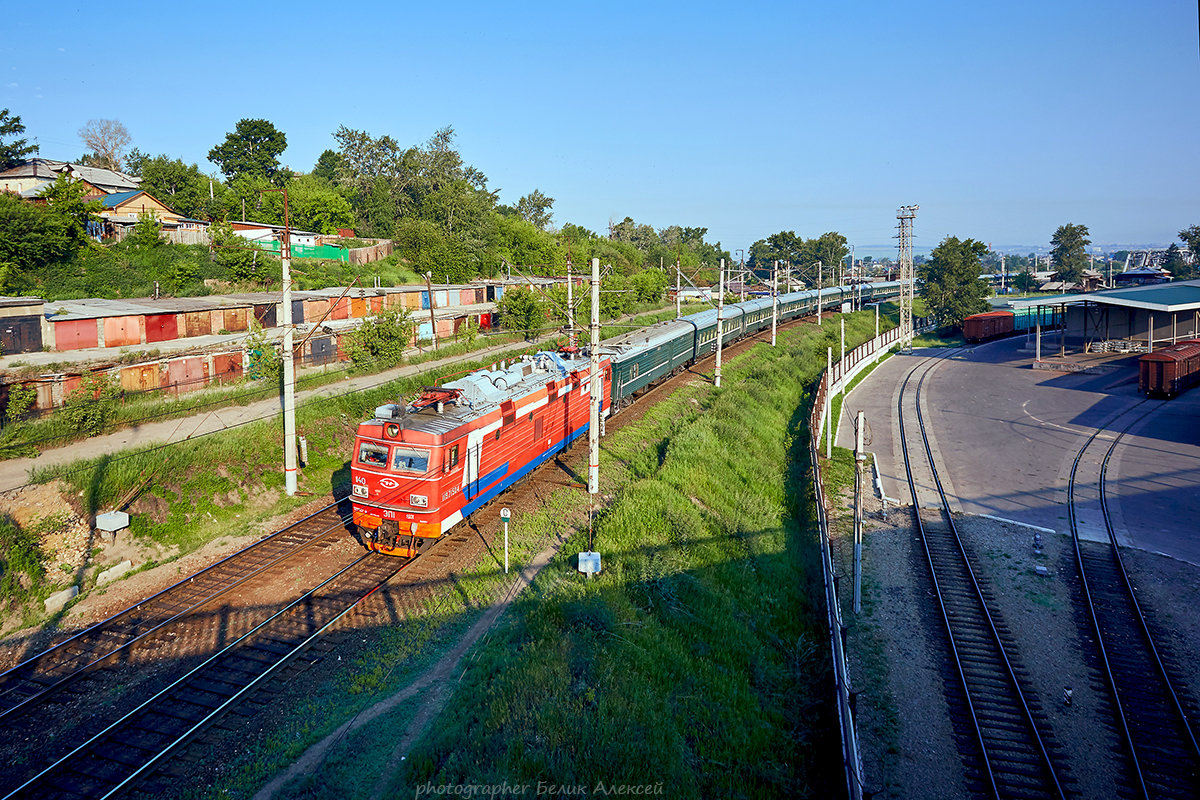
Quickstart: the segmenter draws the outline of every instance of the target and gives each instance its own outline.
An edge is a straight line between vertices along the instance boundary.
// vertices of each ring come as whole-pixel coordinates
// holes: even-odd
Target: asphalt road
[[[927,358],[944,358],[925,383],[923,407],[927,424],[933,428],[934,451],[957,510],[975,514],[988,514],[1065,532],[1069,530],[1065,493],[1074,457],[1092,433],[1119,412],[1141,401],[1132,370],[1094,375],[1061,373],[1031,369],[1032,353],[1023,350],[1023,337],[980,345],[950,354],[931,348],[906,356],[892,356],[848,395],[839,427],[838,445],[852,446],[852,418],[857,409],[865,410],[871,442],[867,449],[875,453],[886,495],[910,502],[898,440],[896,400],[906,373]],[[1200,388],[1171,401],[1150,401],[1154,409],[1123,438],[1108,467],[1108,500],[1123,544],[1200,564]]]

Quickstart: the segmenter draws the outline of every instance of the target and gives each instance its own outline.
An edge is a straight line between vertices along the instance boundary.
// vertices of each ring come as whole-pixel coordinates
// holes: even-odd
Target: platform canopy
[[[1010,308],[1021,309],[1089,303],[1166,312],[1184,312],[1200,310],[1200,279],[1145,286],[1060,295],[1047,295],[1009,302]]]

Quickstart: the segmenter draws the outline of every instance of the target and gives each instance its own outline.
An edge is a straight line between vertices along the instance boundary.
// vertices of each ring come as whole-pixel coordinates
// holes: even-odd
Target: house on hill
[[[103,195],[97,199],[105,206],[99,213],[103,228],[100,234],[103,238],[116,238],[119,242],[132,230],[141,216],[148,214],[154,215],[166,236],[173,242],[189,244],[208,244],[207,234],[208,222],[186,217],[179,214],[143,189]]]
[[[89,199],[108,194],[137,190],[141,182],[140,178],[117,171],[42,158],[33,158],[9,169],[0,171],[0,189],[28,198],[38,198],[46,186],[53,183],[61,173],[73,179],[84,181],[89,187]]]

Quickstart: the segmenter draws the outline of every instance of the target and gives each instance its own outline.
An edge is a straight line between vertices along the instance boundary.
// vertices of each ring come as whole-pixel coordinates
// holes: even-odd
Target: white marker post
[[[501,509],[500,515],[503,522],[504,532],[504,570],[506,574],[509,572],[509,530],[510,510],[506,507]]]
[[[724,291],[725,262],[722,258],[720,262],[719,285],[717,331],[717,346],[715,360],[715,370],[714,379],[715,387],[720,388],[721,384],[722,353],[724,329]]]

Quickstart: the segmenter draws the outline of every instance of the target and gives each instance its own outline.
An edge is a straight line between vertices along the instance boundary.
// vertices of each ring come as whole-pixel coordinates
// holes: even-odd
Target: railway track
[[[1116,416],[1089,437],[1073,461],[1068,490],[1069,516],[1083,593],[1093,627],[1105,680],[1114,699],[1117,727],[1125,745],[1135,788],[1143,798],[1200,798],[1200,751],[1193,722],[1189,720],[1172,677],[1160,654],[1121,558],[1120,549],[1108,508],[1106,478],[1109,460],[1123,436],[1137,423],[1160,405],[1143,410],[1145,399]],[[1120,433],[1104,436],[1106,430]]]
[[[338,512],[339,500],[234,554],[28,659],[0,674],[0,719],[10,718],[43,702],[76,680],[128,654],[131,649],[160,636],[187,617],[211,605],[229,592],[304,551],[343,534],[345,515]]]
[[[1065,798],[1062,780],[1051,757],[1051,748],[1041,731],[1044,725],[1035,701],[1023,687],[1028,681],[1010,653],[1015,649],[1006,639],[1003,625],[992,613],[958,533],[933,455],[920,404],[923,382],[939,362],[930,360],[911,369],[902,384],[898,405],[901,444],[913,505],[914,518],[923,546],[946,635],[955,680],[962,687],[969,735],[978,745],[978,772],[989,796],[1000,798]],[[917,421],[919,440],[911,447],[907,437],[906,417]],[[907,390],[915,375],[917,379],[915,391]],[[915,473],[919,468],[923,472],[920,481]]]
[[[6,795],[5,800],[24,798],[105,798],[115,796],[155,770],[192,738],[260,686],[411,562],[368,552],[225,647],[148,700]]]

